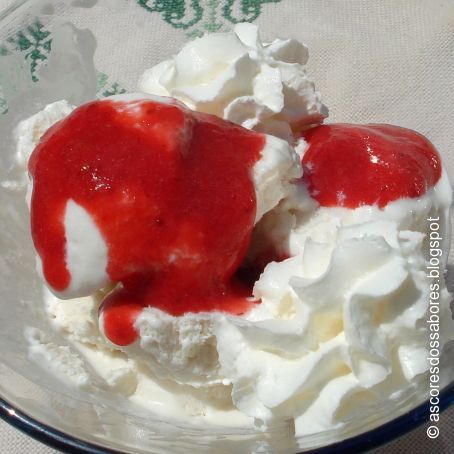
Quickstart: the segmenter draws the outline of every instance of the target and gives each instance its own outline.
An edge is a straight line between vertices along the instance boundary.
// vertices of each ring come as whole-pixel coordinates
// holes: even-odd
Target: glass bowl
[[[428,386],[413,390],[391,405],[385,402],[364,417],[350,423],[344,429],[296,439],[286,424],[265,432],[244,428],[213,427],[202,429],[187,424],[161,420],[109,395],[95,395],[67,386],[27,358],[27,344],[23,335],[24,326],[34,326],[54,336],[47,323],[42,308],[41,283],[35,272],[34,252],[29,233],[28,216],[22,188],[11,183],[21,179],[13,164],[14,146],[13,130],[18,121],[36,112],[49,103],[64,98],[74,104],[126,91],[134,91],[138,77],[147,68],[173,54],[190,38],[209,32],[228,30],[234,23],[246,20],[258,23],[265,40],[279,35],[295,37],[308,44],[311,51],[309,70],[331,111],[330,121],[393,123],[415,129],[428,136],[442,153],[449,173],[454,175],[453,120],[444,114],[454,102],[454,94],[445,87],[454,65],[445,41],[452,31],[451,12],[442,1],[422,0],[415,6],[409,2],[369,2],[314,0],[198,0],[171,2],[155,0],[121,1],[117,0],[14,1],[0,16],[0,135],[1,139],[0,188],[1,256],[0,260],[1,310],[0,416],[29,435],[52,446],[71,452],[165,453],[170,452],[264,453],[271,452],[360,452],[391,440],[427,421],[429,413]],[[440,411],[454,402],[454,348],[448,348],[444,355],[440,389]],[[450,262],[447,267],[448,287],[453,288],[454,272]]]

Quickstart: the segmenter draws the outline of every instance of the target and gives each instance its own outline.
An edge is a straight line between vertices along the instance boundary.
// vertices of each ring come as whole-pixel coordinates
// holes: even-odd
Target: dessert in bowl
[[[439,293],[443,341],[447,342],[450,331],[449,295],[441,277],[437,289],[430,289],[426,283],[428,219],[439,222],[439,250],[447,251],[451,191],[439,155],[427,139],[412,131],[392,126],[339,124],[318,126],[328,114],[304,69],[307,49],[295,40],[277,40],[267,45],[261,43],[256,26],[240,23],[232,33],[207,36],[186,45],[175,58],[146,71],[139,82],[140,94],[116,96],[75,107],[62,100],[18,124],[17,164],[27,164],[32,178],[28,190],[33,238],[38,254],[38,270],[53,293],[45,292],[45,309],[53,325],[68,344],[56,343],[45,330],[27,328],[30,357],[56,376],[100,398],[112,395],[164,420],[170,418],[209,430],[221,424],[261,432],[283,425],[298,437],[344,429],[353,419],[363,418],[387,399],[403,400],[405,393],[418,388],[426,372],[429,290]],[[223,48],[221,61],[212,49]],[[180,101],[155,96],[170,95]]]

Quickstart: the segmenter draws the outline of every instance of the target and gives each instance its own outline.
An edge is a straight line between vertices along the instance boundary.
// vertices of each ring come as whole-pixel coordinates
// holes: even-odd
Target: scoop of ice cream
[[[262,43],[256,25],[243,23],[236,25],[232,33],[219,33],[204,36],[186,44],[174,58],[164,61],[145,72],[139,82],[139,90],[146,93],[173,97],[183,102],[192,109],[213,114],[251,129],[280,137],[292,141],[292,128],[302,128],[321,122],[327,115],[327,108],[321,103],[319,93],[315,90],[313,82],[307,74],[305,67],[308,57],[308,51],[304,45],[293,39],[278,39],[268,44]]]
[[[376,204],[381,208],[391,201],[402,198],[418,198],[437,183],[441,174],[441,159],[437,151],[428,139],[414,131],[391,125],[376,125],[332,124],[312,128],[304,133],[305,139],[309,142],[309,146],[303,157],[304,179],[307,183],[310,194],[323,206],[345,206],[353,209],[359,206]]]
[[[108,296],[102,306],[101,325],[106,336],[118,345],[134,342],[135,334],[134,321],[144,306],[158,307],[174,315],[218,309],[241,314],[251,306],[246,289],[232,278],[245,253],[254,223],[268,210],[276,206],[290,186],[290,179],[301,175],[297,157],[285,141],[253,132],[212,116],[192,112],[176,102],[167,99],[124,96],[90,103],[78,108],[44,135],[30,158],[29,167],[33,180],[33,195],[31,203],[32,235],[42,262],[42,272],[51,289],[66,297],[86,296],[112,282],[122,284]]]

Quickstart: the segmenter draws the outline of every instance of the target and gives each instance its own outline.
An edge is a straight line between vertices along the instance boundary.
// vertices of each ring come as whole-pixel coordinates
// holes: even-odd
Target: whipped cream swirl
[[[251,24],[244,23],[236,25],[232,33],[219,33],[204,36],[186,44],[174,58],[162,62],[148,70],[140,77],[139,90],[145,93],[175,97],[192,109],[216,115],[251,129],[280,137],[292,141],[292,128],[296,127],[300,129],[310,125],[320,123],[328,114],[327,108],[323,105],[313,83],[305,68],[308,58],[308,50],[304,45],[293,39],[277,39],[267,45],[261,41],[257,26]]]

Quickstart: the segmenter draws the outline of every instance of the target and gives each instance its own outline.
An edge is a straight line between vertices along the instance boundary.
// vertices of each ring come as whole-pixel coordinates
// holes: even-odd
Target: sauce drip
[[[439,180],[441,175],[441,160],[439,154],[429,140],[417,132],[396,126],[386,125],[369,125],[334,124],[319,126],[304,132],[303,135],[309,146],[303,157],[304,179],[313,198],[325,207],[340,206],[351,208],[376,204],[381,208],[385,207],[388,203],[401,198],[415,198],[421,196]]]
[[[120,101],[103,100],[85,104],[49,130],[33,152],[29,165],[34,184],[31,206],[32,237],[43,264],[43,272],[47,283],[57,291],[64,291],[70,283],[71,276],[66,264],[64,216],[67,202],[71,199],[90,213],[108,248],[107,272],[111,281],[123,284],[106,297],[100,308],[104,334],[116,345],[128,345],[137,339],[134,324],[143,307],[156,307],[176,316],[184,313],[219,310],[235,314],[244,313],[255,304],[250,298],[250,289],[238,282],[234,275],[247,251],[256,211],[255,191],[251,173],[265,143],[265,137],[215,117],[192,112],[175,103],[162,103],[148,100]]]

